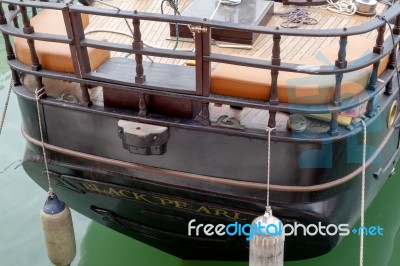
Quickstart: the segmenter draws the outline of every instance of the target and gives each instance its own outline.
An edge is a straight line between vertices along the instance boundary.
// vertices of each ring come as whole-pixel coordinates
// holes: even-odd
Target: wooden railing
[[[145,94],[161,95],[190,100],[201,104],[201,124],[206,126],[210,125],[208,106],[210,102],[269,110],[270,114],[268,125],[273,128],[276,123],[276,111],[296,113],[323,113],[330,112],[332,116],[330,134],[338,135],[338,116],[341,111],[358,106],[368,101],[367,115],[373,116],[377,106],[376,95],[384,89],[386,94],[391,94],[393,84],[392,77],[395,72],[396,60],[399,61],[398,48],[400,37],[400,5],[398,1],[384,13],[385,20],[378,17],[363,25],[350,28],[316,30],[276,28],[235,24],[178,16],[97,8],[64,4],[28,1],[2,0],[0,12],[0,27],[6,44],[7,58],[12,69],[14,85],[20,84],[18,72],[30,73],[35,75],[38,86],[42,86],[41,77],[49,77],[79,82],[82,89],[84,101],[89,104],[90,100],[87,85],[110,86],[120,89],[138,92],[140,96],[139,107],[139,116],[145,117],[147,113]],[[271,89],[269,101],[253,100],[210,94],[211,62],[224,63],[271,70]],[[279,103],[277,82],[281,71],[286,72],[296,72],[317,75],[336,75],[333,100],[330,104],[301,105],[301,104]],[[340,47],[335,65],[319,66],[318,73],[299,64],[281,62],[281,36],[320,37],[340,37]],[[170,90],[146,84],[146,75],[143,65],[143,55],[196,60],[195,73],[195,91],[183,91]],[[269,35],[273,38],[272,59],[268,60],[211,53],[211,32],[213,28],[244,31]],[[152,21],[185,24],[191,25],[195,36],[195,52],[168,50],[144,47],[140,30],[140,21]],[[87,47],[135,54],[136,70],[134,82],[130,84],[121,82],[119,83],[91,71]],[[110,17],[121,18],[131,21],[134,29],[132,45],[110,43],[86,38],[82,24],[81,13]],[[34,40],[42,40],[69,44],[71,53],[79,55],[73,61],[76,73],[70,74],[42,70],[35,51]],[[62,10],[68,36],[54,35],[34,32],[27,14],[27,7],[35,8],[45,8]],[[344,74],[364,68],[372,64],[373,68],[366,93],[362,93],[349,99],[341,99],[341,87]],[[379,30],[373,52],[359,60],[348,62],[346,58],[347,42],[349,36],[363,34],[375,30]],[[15,57],[9,35],[26,38],[29,46],[32,58],[31,70],[17,61]],[[385,82],[378,86],[378,67],[381,60],[390,53],[389,71],[382,74]],[[393,37],[385,38],[386,21],[393,21]],[[16,16],[19,11],[22,15],[23,30],[18,29],[18,22]],[[5,13],[3,5],[8,4],[9,11]]]

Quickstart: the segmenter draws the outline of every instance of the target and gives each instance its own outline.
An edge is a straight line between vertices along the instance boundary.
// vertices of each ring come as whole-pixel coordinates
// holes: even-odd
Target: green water
[[[47,194],[30,180],[21,167],[16,169],[12,167],[0,175],[0,266],[42,266],[51,265],[47,259],[39,218],[39,212]],[[245,266],[249,263],[183,261],[113,231],[88,219],[73,211],[73,216],[78,250],[77,255],[72,265],[87,266],[151,266],[155,265],[170,266]],[[400,192],[400,174],[391,177],[366,213],[366,225],[379,225],[384,228],[384,237],[366,237],[365,246],[365,266],[400,266]],[[22,158],[24,150],[25,142],[20,133],[20,116],[15,95],[12,95],[4,130],[0,138],[0,172],[13,162]],[[335,266],[339,265],[348,266],[358,265],[359,249],[359,238],[351,234],[343,240],[340,245],[327,255],[314,259],[297,262],[286,263],[287,266]],[[9,75],[1,75],[3,81],[0,87],[0,108],[2,110],[6,92]],[[4,63],[4,49],[1,45],[0,69],[3,73],[7,69]]]

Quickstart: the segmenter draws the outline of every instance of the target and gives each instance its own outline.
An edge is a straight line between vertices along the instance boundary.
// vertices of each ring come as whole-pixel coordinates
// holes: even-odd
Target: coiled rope
[[[318,20],[309,16],[309,14],[306,9],[302,8],[294,7],[296,8],[291,8],[286,11],[287,12],[279,13],[275,13],[275,14],[280,16],[281,17],[286,17],[287,19],[283,22],[281,24],[282,27],[287,28],[298,28],[304,25],[314,25],[318,23]]]
[[[340,0],[336,2],[335,2],[332,0],[327,0],[328,6],[325,8],[328,10],[337,13],[347,15],[353,15],[356,13],[357,9],[356,5],[354,4],[353,0]]]

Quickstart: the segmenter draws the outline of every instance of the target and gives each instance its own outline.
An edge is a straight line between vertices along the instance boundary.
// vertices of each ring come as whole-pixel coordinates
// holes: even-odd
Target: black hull
[[[264,211],[265,193],[263,189],[241,187],[236,185],[214,183],[174,176],[168,172],[156,172],[140,170],[115,164],[112,160],[128,164],[132,162],[148,165],[152,169],[168,168],[173,171],[192,172],[198,175],[208,176],[214,171],[214,176],[222,178],[230,177],[238,181],[265,182],[265,139],[261,137],[245,137],[234,135],[224,135],[217,132],[203,132],[195,128],[170,128],[171,134],[166,154],[162,156],[140,156],[131,154],[122,147],[117,131],[116,125],[119,119],[141,120],[126,113],[94,108],[89,109],[45,99],[42,110],[46,132],[46,142],[61,150],[48,148],[49,153],[51,177],[55,180],[57,194],[74,209],[94,220],[118,231],[183,259],[232,260],[248,260],[248,243],[244,237],[188,237],[188,222],[195,218],[197,223],[227,224],[232,222],[249,223]],[[288,188],[304,188],[326,184],[351,177],[328,188],[293,191],[273,191],[271,197],[274,212],[284,223],[319,224],[325,225],[347,223],[352,227],[360,217],[360,191],[361,183],[360,166],[362,133],[359,127],[338,137],[320,136],[287,142],[279,136],[272,142],[272,183]],[[394,128],[387,129],[385,121],[394,100],[398,100],[396,89],[391,96],[382,95],[379,114],[368,120],[368,156],[371,162],[367,167],[366,204],[370,204],[391,173],[398,156],[399,130]],[[38,134],[36,110],[33,95],[20,86],[15,88],[23,115],[23,131],[29,142],[26,152],[23,165],[27,173],[44,189],[48,187],[40,149],[37,145]],[[322,255],[333,249],[340,241],[339,236],[312,236],[287,237],[285,243],[285,260],[300,260]],[[218,162],[196,163],[196,159],[209,152],[213,160],[218,157]],[[193,146],[179,146],[178,139],[191,142]],[[323,156],[331,156],[332,166],[324,165],[327,159]],[[306,161],[301,169],[297,164],[301,157]],[[322,151],[319,155],[312,154],[314,150]],[[100,127],[101,131],[87,131]],[[235,150],[243,155],[232,154]],[[85,127],[83,121],[92,125]],[[96,158],[85,158],[85,154]],[[69,155],[62,151],[72,151]],[[261,154],[258,159],[253,154]],[[182,157],[176,155],[183,151]]]

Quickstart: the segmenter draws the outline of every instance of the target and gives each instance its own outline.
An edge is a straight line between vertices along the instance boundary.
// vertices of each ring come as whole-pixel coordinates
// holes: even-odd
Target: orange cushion
[[[70,49],[68,44],[39,41],[35,41],[35,47],[39,62],[44,69],[63,72],[73,73],[74,69]],[[50,34],[67,35],[62,13],[60,10],[51,10],[47,9],[42,11],[32,18],[31,24],[34,28],[35,32],[47,33]],[[30,65],[32,64],[29,47],[26,39],[15,37],[14,42],[15,50],[18,60],[25,64]],[[93,70],[97,69],[100,65],[110,58],[110,52],[105,50],[101,50],[93,48],[88,48],[88,51],[91,68]],[[82,19],[83,27],[86,28],[89,23],[89,16],[86,14],[82,14]]]
[[[269,70],[226,64],[219,64],[212,73],[211,78],[211,93],[260,100],[268,100],[270,95],[271,75]],[[280,71],[278,77],[278,94],[280,102],[288,103],[309,104],[319,104],[331,102],[335,85],[335,75],[314,75],[295,72],[286,72]],[[361,92],[366,88],[372,68],[372,66],[349,73],[345,73],[342,83],[342,99],[348,98]],[[371,51],[376,42],[357,36],[355,37],[350,37],[347,49],[347,61],[353,61],[362,57]],[[331,65],[335,63],[340,45],[336,43],[321,50],[314,56],[300,61],[306,66],[310,66]],[[385,69],[389,59],[389,55],[382,60],[378,72],[379,76]]]

